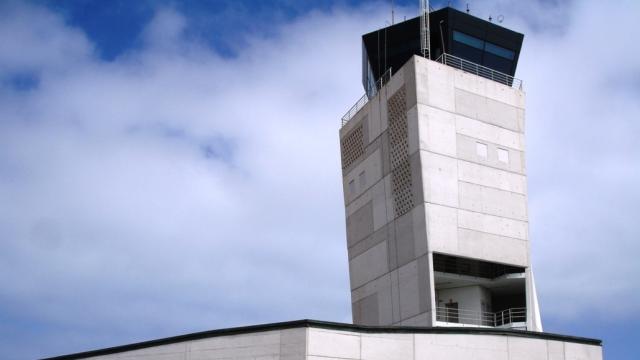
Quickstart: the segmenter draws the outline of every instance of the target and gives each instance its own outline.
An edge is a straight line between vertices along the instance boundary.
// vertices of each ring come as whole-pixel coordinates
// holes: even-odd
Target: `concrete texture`
[[[492,359],[519,360],[602,360],[602,348],[591,340],[581,342],[559,336],[537,337],[516,332],[484,333],[471,333],[459,330],[445,332],[403,331],[384,330],[384,328],[363,330],[348,325],[331,323],[316,325],[303,321],[286,328],[269,330],[253,329],[246,332],[234,330],[235,334],[218,334],[192,339],[187,335],[182,339],[174,339],[159,345],[151,343],[131,350],[128,346],[60,357],[66,359],[140,360],[144,359],[183,360],[259,359],[268,360],[325,360],[329,359],[358,360],[385,360],[450,359],[479,360]]]
[[[363,312],[353,318],[356,323],[388,325],[411,324],[418,326],[434,326],[435,289],[433,283],[433,267],[426,259],[417,267],[419,258],[428,259],[434,253],[456,256],[523,267],[530,273],[525,152],[524,92],[519,90],[416,56],[395,73],[390,81],[340,132],[341,140],[359,126],[368,131],[363,144],[365,154],[343,173],[347,219],[347,240],[350,261],[352,300],[354,304],[364,297],[376,296],[379,312],[369,321]],[[348,194],[348,182],[356,180],[362,170],[367,173],[367,188],[355,190],[355,194]],[[539,318],[537,302],[529,299],[528,319]],[[469,309],[479,309],[484,297],[477,295],[475,301]],[[529,330],[542,330],[540,322],[528,322]],[[406,156],[411,166],[401,168],[402,156]],[[398,104],[398,93],[404,98],[405,104]],[[407,185],[410,176],[411,189],[398,187]],[[380,278],[387,279],[384,286],[380,286]],[[532,288],[527,286],[527,296],[531,296]]]

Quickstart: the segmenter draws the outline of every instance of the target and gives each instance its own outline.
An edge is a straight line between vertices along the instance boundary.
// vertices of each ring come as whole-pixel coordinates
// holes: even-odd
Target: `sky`
[[[360,35],[390,23],[390,1],[95,1],[20,1],[0,0],[0,358],[10,360],[52,356],[211,329],[306,318],[351,322],[348,273],[338,138],[340,118],[362,94]],[[640,149],[636,138],[640,131],[640,55],[637,1],[541,1],[493,0],[450,3],[461,10],[470,2],[471,14],[484,18],[504,15],[503,26],[526,34],[516,76],[523,80],[526,95],[527,167],[532,258],[545,331],[603,339],[606,359],[636,359],[640,318],[640,210]],[[413,1],[395,1],[396,20],[418,12]]]

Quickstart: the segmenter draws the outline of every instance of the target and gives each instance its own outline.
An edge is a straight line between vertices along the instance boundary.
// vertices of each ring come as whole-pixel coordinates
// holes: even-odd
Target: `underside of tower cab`
[[[462,326],[466,325],[526,329],[526,299],[525,268],[441,254],[434,253],[433,258],[436,307],[436,325],[443,326]]]

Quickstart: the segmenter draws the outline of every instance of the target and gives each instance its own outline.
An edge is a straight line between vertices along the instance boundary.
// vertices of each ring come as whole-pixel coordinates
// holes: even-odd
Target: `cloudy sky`
[[[306,318],[347,322],[351,321],[338,141],[339,118],[363,92],[360,82],[361,35],[390,22],[390,1],[210,1],[206,2],[53,0],[24,2],[0,0],[0,358],[9,360],[50,356],[209,329]],[[527,155],[533,261],[546,331],[603,338],[608,359],[635,359],[640,321],[640,142],[640,29],[637,25],[640,1],[539,1],[470,1],[474,16],[505,15],[504,26],[526,34],[518,72],[527,93]],[[417,14],[417,1],[396,1],[396,19]],[[467,2],[452,2],[461,10]]]

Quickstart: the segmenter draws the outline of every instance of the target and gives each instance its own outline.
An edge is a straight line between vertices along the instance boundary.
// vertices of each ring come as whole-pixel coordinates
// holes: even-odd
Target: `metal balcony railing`
[[[526,308],[512,308],[497,312],[485,312],[462,309],[449,308],[445,307],[436,307],[436,320],[441,322],[454,323],[482,326],[496,327],[508,325],[514,323],[526,322]]]
[[[501,83],[510,87],[522,90],[522,80],[513,77],[509,75],[458,57],[445,53],[439,57],[435,61],[464,71],[470,73]]]
[[[391,79],[392,74],[392,70],[390,67],[378,80],[375,85],[375,87],[371,89],[373,94],[369,95],[366,93],[352,106],[342,118],[341,127],[347,124],[357,113],[361,109],[367,104],[370,98],[374,97],[381,88]]]

